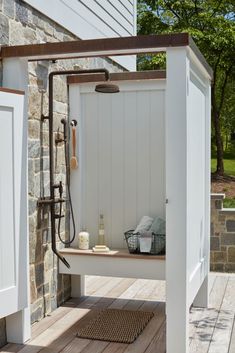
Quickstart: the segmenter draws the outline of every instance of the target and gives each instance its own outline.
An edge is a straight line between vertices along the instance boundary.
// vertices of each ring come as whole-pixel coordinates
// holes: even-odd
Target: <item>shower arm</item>
[[[58,184],[54,184],[54,140],[53,135],[54,137],[53,124],[53,80],[54,76],[71,75],[77,75],[89,73],[104,73],[106,81],[109,81],[110,78],[109,71],[105,69],[93,69],[89,70],[76,70],[56,71],[49,73],[49,103],[48,116],[41,115],[42,122],[47,119],[49,120],[49,157],[50,179],[50,198],[49,202],[46,202],[50,204],[51,222],[51,232],[52,250],[55,254],[64,264],[68,269],[70,266],[66,259],[57,251],[56,244],[56,237],[55,222],[56,218],[55,211],[55,203],[57,202],[55,199],[55,188],[58,188]],[[40,203],[43,204],[43,199]],[[59,201],[63,203],[63,200]]]

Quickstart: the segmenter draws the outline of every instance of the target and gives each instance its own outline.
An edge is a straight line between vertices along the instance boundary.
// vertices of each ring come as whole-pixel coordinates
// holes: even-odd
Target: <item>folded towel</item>
[[[166,232],[166,228],[165,230],[166,224],[165,220],[164,220],[161,218],[157,216],[154,220],[149,230],[150,231],[156,234],[165,234]]]
[[[133,233],[134,234],[138,233],[142,233],[149,230],[153,222],[153,218],[147,216],[143,216],[141,220]]]
[[[152,244],[152,232],[148,231],[142,233],[139,239],[140,248],[140,252],[143,253],[150,253]]]

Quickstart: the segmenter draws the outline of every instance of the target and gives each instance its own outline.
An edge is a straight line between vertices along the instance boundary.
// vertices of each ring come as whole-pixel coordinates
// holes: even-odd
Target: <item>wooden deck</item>
[[[55,353],[59,352],[68,353],[147,353],[165,353],[165,342],[165,286],[164,281],[142,280],[87,276],[86,283],[86,292],[87,296],[79,300],[71,300],[56,310],[52,314],[33,326],[32,331],[32,339],[25,345],[9,344],[2,348],[0,352],[41,353]],[[206,310],[193,308],[190,317],[190,353],[235,353],[235,347],[235,275],[210,273],[210,307]],[[156,314],[136,341],[130,345],[80,339],[75,336],[80,325],[95,315],[96,310],[105,307],[145,310],[153,310]]]

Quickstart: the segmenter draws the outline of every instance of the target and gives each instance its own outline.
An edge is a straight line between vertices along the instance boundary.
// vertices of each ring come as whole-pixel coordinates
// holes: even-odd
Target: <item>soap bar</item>
[[[96,245],[96,246],[92,248],[93,252],[109,252],[109,248],[104,245]]]

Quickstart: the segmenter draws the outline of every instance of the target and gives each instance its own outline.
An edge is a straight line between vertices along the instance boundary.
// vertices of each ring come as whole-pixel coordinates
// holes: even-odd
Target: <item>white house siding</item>
[[[26,0],[24,1],[62,26],[81,39],[87,39],[121,37],[131,36],[136,35],[136,0],[49,0]],[[135,56],[126,56],[124,57],[113,57],[112,59],[129,71],[135,70],[136,66],[136,61]]]

